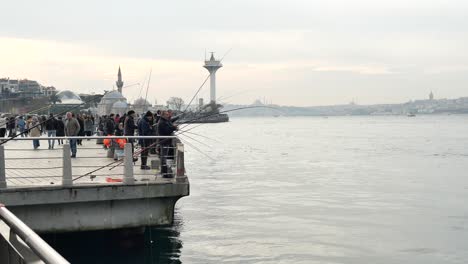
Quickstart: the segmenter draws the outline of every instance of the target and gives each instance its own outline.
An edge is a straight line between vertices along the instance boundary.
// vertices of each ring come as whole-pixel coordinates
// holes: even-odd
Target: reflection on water
[[[182,218],[176,213],[173,225],[164,227],[152,227],[129,229],[106,231],[100,231],[54,234],[41,235],[45,240],[71,263],[112,263],[119,264],[136,263],[140,264],[161,263],[167,263],[176,264],[181,263],[180,258],[182,243],[180,239],[180,231],[182,227]]]

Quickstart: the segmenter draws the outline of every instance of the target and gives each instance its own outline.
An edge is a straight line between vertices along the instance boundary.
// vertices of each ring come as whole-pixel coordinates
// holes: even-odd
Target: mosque
[[[120,66],[118,72],[118,78],[116,83],[117,89],[106,93],[98,104],[97,111],[98,115],[107,115],[111,113],[122,114],[126,112],[128,108],[127,100],[122,94],[122,90],[124,82],[122,80],[122,76]]]

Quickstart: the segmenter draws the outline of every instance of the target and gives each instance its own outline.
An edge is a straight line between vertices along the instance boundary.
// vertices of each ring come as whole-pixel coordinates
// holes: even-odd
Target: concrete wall
[[[29,227],[38,232],[61,232],[115,229],[122,228],[171,224],[173,220],[174,206],[178,199],[189,194],[189,182],[185,183],[121,185],[109,185],[75,186],[71,188],[65,188],[60,186],[29,189],[4,190],[0,191],[0,200],[19,218],[26,223]]]

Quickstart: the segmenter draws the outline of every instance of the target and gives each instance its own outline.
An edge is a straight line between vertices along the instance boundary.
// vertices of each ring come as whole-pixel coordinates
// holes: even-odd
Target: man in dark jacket
[[[150,124],[152,120],[153,116],[151,112],[149,110],[139,122],[138,125],[138,131],[140,136],[151,136],[153,132]],[[141,169],[145,170],[149,170],[150,168],[147,164],[147,160],[150,144],[151,146],[151,139],[139,139],[139,142],[141,146],[142,151],[141,154]]]
[[[16,136],[16,131],[15,133],[16,125],[16,120],[15,116],[11,116],[13,117],[10,117],[8,124],[8,129],[9,133],[8,137],[11,137]]]
[[[111,113],[109,117],[107,119],[104,126],[104,131],[105,135],[114,135],[115,133],[115,125],[114,114]]]
[[[124,121],[123,132],[124,132],[124,136],[134,136],[135,134],[135,130],[138,129],[138,128],[135,123],[135,111],[131,110],[129,111],[128,111],[127,115]],[[132,155],[134,152],[134,139],[128,139],[127,142],[131,143],[132,147]],[[138,160],[135,158],[133,158],[134,163],[136,161]]]
[[[56,136],[59,137],[64,137],[65,135],[65,129],[64,125],[65,125],[63,121],[61,116],[59,116],[56,125]],[[63,144],[63,139],[58,139],[58,145]]]
[[[50,118],[46,120],[45,127],[47,132],[47,136],[50,137],[56,137],[57,123],[57,121],[52,113],[50,113],[49,117]],[[48,149],[54,149],[55,141],[55,139],[49,139],[48,142]]]
[[[164,178],[168,178],[172,177],[172,173],[168,173],[167,158],[173,159],[173,157],[168,157],[171,152],[171,148],[173,148],[172,143],[172,139],[160,139],[159,143],[161,150],[160,156],[161,164],[161,174]],[[170,119],[170,114],[166,111],[162,111],[158,126],[158,132],[159,136],[173,136],[174,131],[178,130],[177,126],[173,125]],[[172,150],[172,155],[174,153]]]

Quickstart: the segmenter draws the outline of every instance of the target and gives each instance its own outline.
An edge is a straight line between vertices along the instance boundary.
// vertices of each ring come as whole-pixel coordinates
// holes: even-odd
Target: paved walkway
[[[22,187],[52,185],[60,185],[62,180],[62,163],[63,151],[62,146],[55,143],[55,149],[48,150],[48,140],[41,140],[39,149],[34,150],[32,141],[13,140],[5,143],[6,175],[8,187]],[[96,144],[96,140],[83,140],[82,146],[78,146],[77,154],[77,158],[72,158],[72,174],[74,179],[89,173],[89,175],[80,178],[74,181],[74,184],[90,184],[109,183],[115,180],[118,185],[123,177],[123,162],[116,162],[111,158],[107,158],[107,150],[102,147],[104,145]],[[170,179],[166,179],[161,177],[158,170],[140,170],[140,158],[134,165],[134,175],[137,182],[168,183],[173,181]],[[156,155],[151,155],[148,160],[149,166]]]

